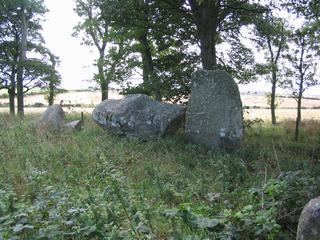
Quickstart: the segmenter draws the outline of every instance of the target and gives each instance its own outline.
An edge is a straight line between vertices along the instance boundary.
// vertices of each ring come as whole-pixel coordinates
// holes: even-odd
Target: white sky
[[[81,39],[72,37],[73,27],[77,25],[79,18],[73,10],[74,6],[74,0],[45,0],[45,4],[49,11],[45,16],[47,20],[43,24],[43,35],[46,41],[46,45],[53,53],[59,57],[61,62],[58,70],[62,77],[62,88],[71,89],[76,89],[87,88],[90,86],[96,86],[93,82],[89,83],[87,80],[92,79],[94,71],[96,71],[94,66],[92,65],[96,56],[96,49],[85,46],[80,44]],[[270,91],[271,85],[265,82],[259,82],[240,86],[240,91]],[[311,87],[304,95],[320,95],[320,87]],[[280,94],[282,89],[277,89]]]
[[[73,89],[85,88],[89,86],[94,86],[94,83],[89,83],[85,81],[91,79],[95,70],[92,65],[95,58],[94,49],[90,51],[90,47],[80,45],[81,39],[72,37],[73,28],[78,23],[79,19],[73,11],[74,5],[74,0],[45,0],[45,4],[49,11],[45,16],[47,20],[43,24],[43,35],[46,41],[46,45],[55,55],[59,57],[61,62],[58,70],[62,77],[62,88]]]

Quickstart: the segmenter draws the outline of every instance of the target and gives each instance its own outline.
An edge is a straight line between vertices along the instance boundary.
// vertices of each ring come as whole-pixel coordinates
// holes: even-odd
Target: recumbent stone
[[[185,114],[185,108],[181,106],[173,104],[165,103],[153,100],[149,97],[143,94],[131,94],[120,100],[106,100],[97,105],[93,111],[92,116],[95,121],[106,129],[114,133],[131,137],[135,137],[146,140],[148,139],[160,137],[179,128],[184,120]]]

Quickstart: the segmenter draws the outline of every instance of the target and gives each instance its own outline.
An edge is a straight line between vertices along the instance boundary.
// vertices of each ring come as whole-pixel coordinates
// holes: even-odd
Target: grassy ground
[[[293,122],[285,122],[276,127],[265,124],[257,124],[248,128],[240,150],[233,153],[209,151],[197,146],[186,144],[182,132],[159,140],[146,142],[118,137],[107,133],[93,123],[87,115],[83,130],[74,134],[38,132],[31,127],[36,116],[27,116],[24,121],[2,114],[0,118],[0,239],[200,239],[294,239],[298,217],[304,204],[311,198],[319,195],[319,171],[320,123],[315,121],[304,121],[300,142],[293,142]]]

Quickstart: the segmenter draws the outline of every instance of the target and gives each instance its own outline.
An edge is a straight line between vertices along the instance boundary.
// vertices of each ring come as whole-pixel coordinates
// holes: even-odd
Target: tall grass
[[[37,132],[32,123],[37,116],[28,116],[22,121],[7,115],[0,115],[0,239],[91,239],[251,239],[255,238],[264,239],[294,239],[294,233],[301,207],[311,198],[319,194],[318,178],[320,170],[316,152],[320,145],[320,123],[313,121],[304,122],[300,142],[293,142],[293,122],[286,122],[276,127],[266,124],[258,124],[247,130],[241,149],[233,153],[207,150],[198,146],[186,144],[183,133],[148,142],[120,137],[108,133],[97,126],[86,116],[83,131],[71,133]]]

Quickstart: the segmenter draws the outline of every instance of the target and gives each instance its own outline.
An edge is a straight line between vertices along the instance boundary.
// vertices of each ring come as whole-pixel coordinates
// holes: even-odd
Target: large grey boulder
[[[238,87],[232,77],[227,73],[221,70],[201,70],[193,73],[192,80],[191,95],[188,103],[186,115],[186,135],[189,142],[197,144],[203,145],[209,148],[215,148],[236,149],[240,144],[240,140],[243,134],[243,121],[242,104]]]
[[[136,137],[142,139],[147,139],[160,137],[178,128],[184,120],[185,114],[185,108],[177,105],[156,101],[143,94],[132,94],[120,100],[106,100],[97,105],[92,114],[93,119],[102,126],[111,132],[122,135]]]
[[[36,124],[38,129],[45,129],[49,128],[55,130],[59,130],[63,129],[64,125],[64,119],[65,115],[63,110],[61,106],[59,105],[52,105],[47,108],[45,112],[41,115]]]
[[[320,238],[320,196],[319,198],[313,199],[305,206],[300,216],[299,221],[297,233],[297,240],[319,240]]]

